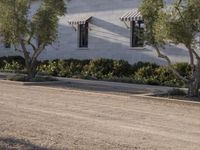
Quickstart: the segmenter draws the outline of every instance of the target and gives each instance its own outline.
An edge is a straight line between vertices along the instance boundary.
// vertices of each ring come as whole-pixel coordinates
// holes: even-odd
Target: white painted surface
[[[82,0],[71,0],[68,4],[68,12],[65,16],[60,18],[58,32],[59,30],[59,37],[55,43],[51,46],[46,47],[46,49],[39,58],[42,59],[54,59],[58,58],[63,59],[73,58],[80,59],[106,58],[117,59],[123,59],[133,63],[140,61],[146,61],[155,62],[160,64],[164,64],[165,62],[158,59],[156,53],[148,46],[143,49],[129,48],[130,32],[125,25],[119,18],[125,13],[130,10],[139,6],[141,0]],[[89,25],[89,45],[88,49],[79,49],[77,46],[77,32],[68,24],[68,20],[74,16],[79,15],[79,14],[86,15],[91,15],[92,19]],[[172,46],[167,46],[164,52],[169,54],[173,61],[176,62],[188,61],[188,55],[186,50],[183,46],[179,46],[171,45]],[[10,49],[4,49],[2,44],[0,46],[0,56],[8,55],[12,55],[19,54],[19,52],[16,52]],[[32,10],[35,11],[38,4],[34,3]]]

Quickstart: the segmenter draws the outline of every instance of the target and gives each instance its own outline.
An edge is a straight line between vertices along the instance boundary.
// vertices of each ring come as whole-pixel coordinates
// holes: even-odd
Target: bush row
[[[88,79],[108,80],[113,81],[128,82],[141,83],[155,85],[162,85],[182,87],[186,85],[179,79],[165,66],[159,66],[153,63],[143,62],[139,62],[135,64],[131,65],[126,61],[122,60],[101,59],[87,60],[68,59],[68,60],[50,60],[39,62],[38,70],[40,74],[41,73],[54,76],[65,77],[72,77]],[[22,70],[24,69],[24,59],[20,57],[5,57],[0,59],[0,70],[7,70],[11,71]],[[179,71],[182,76],[188,77],[190,76],[191,70],[190,66],[186,63],[178,63],[173,66]]]
[[[25,65],[25,61],[23,57],[19,56],[10,56],[6,57],[0,57],[0,70],[7,71],[18,71],[23,70]]]

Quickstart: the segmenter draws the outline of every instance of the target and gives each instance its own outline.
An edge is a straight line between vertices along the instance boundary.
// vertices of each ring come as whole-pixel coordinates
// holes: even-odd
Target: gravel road
[[[200,150],[200,105],[179,102],[156,100],[128,95],[120,95],[82,91],[69,89],[57,89],[48,87],[34,86],[12,85],[0,83],[0,150],[68,150],[130,150]]]

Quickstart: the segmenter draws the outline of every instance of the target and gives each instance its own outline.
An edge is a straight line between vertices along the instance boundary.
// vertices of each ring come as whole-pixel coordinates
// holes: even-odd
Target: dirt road
[[[126,95],[116,95],[65,89],[55,89],[47,87],[26,86],[18,85],[9,85],[4,83],[0,83],[0,150],[10,149],[29,150],[65,150],[69,149],[76,150],[80,149],[91,150],[115,150],[119,149],[142,150],[200,150],[200,105],[177,103],[166,101],[154,100]]]

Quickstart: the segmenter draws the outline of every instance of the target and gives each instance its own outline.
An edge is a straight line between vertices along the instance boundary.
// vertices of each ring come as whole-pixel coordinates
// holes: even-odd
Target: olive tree
[[[56,40],[57,36],[57,31],[59,16],[64,15],[66,9],[64,0],[46,0],[38,1],[40,5],[37,10],[34,14],[30,13],[31,11],[31,6],[32,0],[0,0],[0,36],[6,39],[6,41],[13,45],[14,45],[15,49],[23,53],[24,58],[29,79],[34,78],[37,72],[37,60],[40,54],[44,51],[46,46],[50,45]]]
[[[166,4],[164,0],[144,0],[140,8],[142,14],[146,25],[145,33],[145,37],[148,45],[151,45],[156,51],[159,57],[167,61],[170,70],[187,84],[189,88],[188,92],[188,96],[195,97],[199,97],[200,77],[200,50],[198,46],[199,44],[198,38],[200,31],[200,0],[176,0],[171,4]],[[177,44],[183,44],[187,49],[188,54],[192,73],[190,77],[184,77],[173,67],[172,62],[170,58],[167,54],[163,53],[161,49],[162,49],[165,44],[170,42]]]

